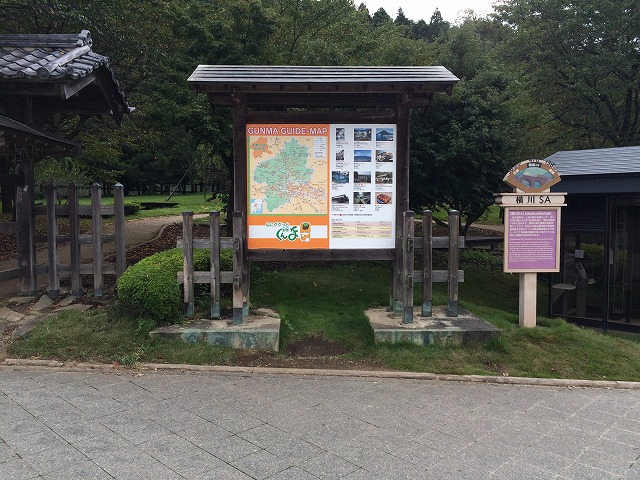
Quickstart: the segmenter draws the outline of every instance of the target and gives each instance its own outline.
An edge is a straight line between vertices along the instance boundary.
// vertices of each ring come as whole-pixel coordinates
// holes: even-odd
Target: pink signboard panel
[[[509,272],[550,272],[559,270],[559,237],[560,213],[559,209],[549,208],[542,209],[522,208],[505,208],[506,245],[504,271]]]

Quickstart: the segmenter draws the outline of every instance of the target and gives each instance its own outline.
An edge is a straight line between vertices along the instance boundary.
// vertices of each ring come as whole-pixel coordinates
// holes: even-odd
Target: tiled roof
[[[92,52],[92,37],[88,30],[84,30],[79,34],[0,34],[0,91],[2,84],[10,83],[16,86],[20,85],[57,86],[62,89],[64,98],[77,92],[93,84],[92,89],[98,89],[97,96],[103,96],[117,121],[119,122],[123,115],[134,110],[128,104],[110,66],[108,57]],[[96,78],[90,78],[93,73]]]
[[[77,80],[85,76],[101,66],[109,67],[109,58],[91,51],[92,40],[89,31],[85,30],[78,35],[0,35],[0,77],[30,79],[39,81],[46,80]]]
[[[598,175],[608,175],[619,174],[640,173],[640,146],[632,146],[628,147],[606,148],[599,149],[564,151],[557,152],[547,158],[546,160],[553,163],[560,173],[561,177],[575,176]]]

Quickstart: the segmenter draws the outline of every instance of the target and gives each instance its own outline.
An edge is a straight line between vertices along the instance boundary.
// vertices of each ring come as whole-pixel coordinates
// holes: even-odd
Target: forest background
[[[0,33],[74,33],[90,29],[94,41],[93,50],[109,57],[115,75],[135,111],[119,129],[108,119],[60,117],[46,129],[83,142],[83,156],[39,162],[38,174],[40,181],[122,183],[127,190],[174,185],[186,174],[188,183],[228,184],[232,168],[231,115],[225,108],[211,109],[205,95],[194,95],[186,80],[198,64],[289,65],[443,65],[460,79],[451,96],[438,95],[429,109],[411,111],[411,209],[457,209],[469,224],[480,217],[493,201],[492,193],[502,190],[502,176],[511,166],[527,158],[543,158],[558,150],[640,145],[640,11],[632,0],[497,0],[493,13],[481,18],[470,11],[456,24],[447,23],[436,9],[429,21],[409,19],[401,12],[370,11],[349,0],[0,0]]]

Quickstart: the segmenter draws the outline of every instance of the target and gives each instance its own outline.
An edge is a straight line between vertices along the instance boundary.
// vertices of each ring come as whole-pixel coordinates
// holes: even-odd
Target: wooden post
[[[70,184],[68,188],[69,206],[69,219],[70,241],[70,258],[71,280],[71,295],[77,298],[82,297],[82,289],[80,273],[80,233],[78,209],[79,209],[79,200],[78,187],[74,184]]]
[[[183,214],[183,247],[184,297],[185,315],[191,318],[194,314],[195,298],[194,292],[193,239],[193,212],[186,210]]]
[[[243,230],[242,226],[243,218],[242,212],[234,211],[233,214],[233,325],[239,325],[243,324],[243,291],[242,287],[243,257]]]
[[[233,114],[233,146],[234,168],[234,187],[233,212],[247,212],[247,173],[248,169],[247,160],[246,123],[247,95],[242,92],[237,92],[232,95],[233,105],[232,116]],[[235,229],[235,223],[231,226]]]
[[[413,323],[413,281],[414,259],[414,223],[415,213],[411,211],[403,212],[403,230],[404,234],[403,241],[403,266],[402,270],[403,280],[403,299],[402,297],[403,311],[402,322],[405,324]]]
[[[20,280],[20,291],[25,294],[35,294],[37,290],[36,259],[35,250],[35,221],[33,213],[33,208],[35,200],[35,191],[34,168],[33,159],[29,153],[21,158],[20,168],[24,177],[24,186],[17,188],[16,203],[17,222],[19,224],[17,237],[18,255],[18,267],[25,267],[25,273]]]
[[[92,225],[93,239],[93,268],[94,296],[98,297],[103,295],[103,259],[102,236],[101,196],[102,191],[101,187],[98,183],[94,183],[91,188]]]
[[[57,200],[56,189],[53,184],[48,184],[46,190],[47,226],[48,270],[48,277],[49,293],[50,297],[55,299],[59,297],[60,293],[60,283],[58,273],[58,263],[57,240],[58,228],[57,223],[56,210]]]
[[[248,228],[246,215],[245,214],[242,224],[242,267],[242,277],[243,309],[243,318],[247,318],[249,315],[249,304],[250,282],[250,266],[248,258]]]
[[[521,327],[532,328],[536,328],[536,318],[537,314],[536,310],[537,288],[537,272],[531,273],[520,273],[519,284],[519,324]]]
[[[432,211],[424,211],[422,221],[422,235],[423,239],[422,260],[422,304],[421,315],[424,317],[431,317],[432,315],[432,255]]]
[[[395,259],[393,263],[393,286],[394,303],[393,307],[394,315],[403,315],[404,309],[402,303],[404,282],[402,278],[403,260],[403,250],[402,239],[405,234],[403,230],[403,213],[409,210],[409,185],[410,151],[409,139],[410,123],[410,107],[408,94],[404,92],[396,96],[397,135],[396,154],[396,219],[395,226],[396,232]]]
[[[116,259],[116,280],[119,279],[122,274],[126,269],[126,255],[125,232],[124,196],[123,185],[119,183],[116,183],[113,188],[114,204],[115,226]]]
[[[451,210],[448,217],[449,231],[449,248],[448,252],[449,256],[448,271],[449,275],[448,290],[448,298],[447,317],[458,317],[458,287],[459,280],[458,276],[459,260],[459,224],[460,216],[459,212],[455,210]]]
[[[220,233],[220,212],[213,210],[210,214],[210,288],[211,302],[211,310],[210,314],[212,319],[220,319],[221,315],[220,294]]]

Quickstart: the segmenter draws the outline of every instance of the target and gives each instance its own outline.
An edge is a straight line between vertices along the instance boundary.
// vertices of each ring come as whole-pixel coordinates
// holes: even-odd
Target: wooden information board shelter
[[[233,115],[234,193],[233,198],[234,222],[243,229],[241,255],[244,308],[248,310],[248,261],[311,260],[391,260],[398,266],[402,261],[403,213],[409,211],[409,168],[410,108],[428,108],[436,92],[450,93],[458,79],[445,68],[440,66],[364,67],[199,65],[188,80],[197,93],[207,93],[212,106],[231,106]],[[301,162],[294,168],[309,181],[299,191],[287,193],[259,192],[256,163],[251,163],[265,151],[276,156],[286,148],[310,151],[310,159],[318,161],[313,169]],[[313,182],[326,182],[321,198],[313,199]],[[291,206],[291,199],[309,194],[297,203],[306,205],[302,215]],[[393,295],[397,302],[402,298],[399,282],[394,278]],[[260,178],[279,174],[274,164],[269,172],[262,168]],[[274,214],[290,208],[282,218]],[[385,220],[379,221],[376,216],[385,214]],[[324,177],[315,176],[322,168]]]

